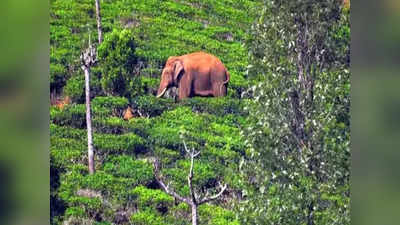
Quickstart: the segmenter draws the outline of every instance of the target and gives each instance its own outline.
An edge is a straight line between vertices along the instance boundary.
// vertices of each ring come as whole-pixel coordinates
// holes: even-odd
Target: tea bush
[[[127,99],[123,97],[104,97],[98,96],[100,97],[95,97],[92,101],[92,109],[103,108],[111,109],[112,111],[114,116],[122,116],[123,110],[125,110],[128,106],[129,102],[128,99]]]
[[[237,99],[225,98],[206,98],[196,97],[194,98],[186,99],[179,104],[181,104],[185,106],[190,106],[194,112],[201,112],[199,113],[207,112],[207,113],[219,116],[223,116],[227,114],[236,114],[238,115],[245,114],[242,109],[242,105],[241,100]]]
[[[60,89],[64,86],[66,81],[66,77],[64,75],[66,74],[66,70],[64,66],[63,65],[54,63],[55,64],[50,64],[50,90],[58,90]]]
[[[78,75],[72,77],[67,81],[65,86],[63,89],[63,91],[65,95],[70,97],[70,98],[73,102],[77,102],[81,103],[84,101],[85,97],[85,79],[83,75]]]
[[[72,105],[67,105],[62,109],[55,107],[50,107],[50,120],[55,124],[62,126],[68,125],[77,128],[82,128],[86,127],[86,108],[84,104],[70,104]],[[98,107],[92,107],[92,115],[94,118],[98,117],[102,117],[113,114],[112,113],[111,109],[108,108]]]
[[[143,225],[166,225],[168,224],[164,222],[164,217],[155,213],[150,210],[145,210],[147,211],[141,211],[132,215],[130,219],[130,221],[132,224]]]
[[[135,184],[149,184],[153,179],[153,170],[152,165],[146,162],[139,160],[134,160],[131,156],[125,155],[120,155],[118,156],[114,156],[107,160],[107,163],[105,163],[103,169],[105,172],[117,177],[122,177],[129,178],[135,181]]]
[[[132,195],[134,201],[135,199],[138,205],[139,209],[144,209],[148,207],[155,208],[160,208],[171,207],[173,203],[174,199],[163,191],[158,189],[149,189],[143,186],[137,186],[130,192]]]
[[[232,212],[224,209],[220,207],[211,205],[209,204],[204,204],[206,205],[201,205],[199,208],[199,214],[202,219],[203,217],[203,222],[208,224],[219,225],[240,225],[240,223],[236,218],[235,214]]]
[[[131,154],[143,152],[146,152],[145,144],[144,140],[140,137],[136,135],[131,133],[119,135],[103,134],[94,134],[93,140],[95,149],[97,150],[98,154],[109,154],[124,153]]]
[[[165,111],[169,109],[174,108],[174,101],[170,99],[158,98],[154,97],[156,96],[141,96],[137,98],[133,101],[132,106],[134,109],[139,111],[142,115],[146,116],[150,116],[152,117],[157,116],[161,114]]]

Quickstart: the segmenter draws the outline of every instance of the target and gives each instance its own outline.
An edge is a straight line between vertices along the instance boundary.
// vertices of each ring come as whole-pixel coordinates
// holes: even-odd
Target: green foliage
[[[86,127],[86,106],[83,104],[71,104],[67,105],[62,109],[55,107],[50,107],[50,120],[54,123],[62,126],[66,125],[78,128],[82,128]],[[97,107],[93,106],[92,109],[92,115],[94,118],[99,117],[103,117],[112,114],[112,111],[108,108]]]
[[[118,117],[110,116],[112,117],[103,117],[95,118],[92,120],[92,124],[94,132],[103,133],[115,134],[119,134],[127,132],[128,128],[127,130],[126,124],[127,124],[122,118]]]
[[[74,206],[71,207],[79,207],[83,208],[86,214],[93,215],[96,211],[100,211],[102,206],[102,202],[99,198],[81,197],[72,197],[69,199],[69,203]],[[78,213],[80,213],[79,210]]]
[[[56,107],[51,107],[50,110],[50,118],[55,124],[62,125],[69,125],[80,128],[86,126],[86,121],[85,114],[86,110],[84,105],[71,104],[62,109],[60,109]]]
[[[67,81],[65,86],[63,90],[65,95],[70,97],[70,99],[74,102],[83,102],[83,101],[85,97],[85,79],[83,75],[77,75],[79,76],[74,76],[72,77]]]
[[[104,130],[107,132],[108,130],[101,126],[106,125],[110,125],[109,129],[113,130],[113,126],[123,126],[121,122],[118,118],[122,117],[123,111],[127,108],[129,103],[127,99],[122,97],[95,97],[91,102],[91,109],[95,130]],[[83,104],[71,104],[67,105],[62,109],[55,107],[50,107],[50,118],[53,123],[60,125],[66,125],[71,126],[77,128],[84,128],[86,125],[86,106]],[[114,116],[112,117],[106,117],[108,116]]]
[[[156,98],[155,96],[149,95],[151,96],[141,96],[134,100],[133,104],[133,108],[134,108],[139,111],[142,115],[147,116],[157,116],[161,114],[165,111],[174,107],[174,103],[172,99]]]
[[[66,84],[63,89],[63,93],[65,96],[69,96],[73,103],[74,102],[79,103],[83,103],[85,98],[85,78],[83,74],[82,74],[80,70],[77,74],[72,75],[72,77],[67,80]],[[102,94],[102,91],[100,83],[99,74],[98,68],[94,67],[93,68],[91,72],[90,81],[91,97],[94,96]]]
[[[135,160],[131,157],[126,155],[121,155],[119,156],[113,157],[104,165],[103,169],[105,172],[117,177],[123,177],[133,179],[138,184],[147,184],[151,182],[153,178],[153,170],[152,165],[143,161],[139,160]]]
[[[133,198],[137,203],[139,207],[139,209],[143,209],[148,207],[157,208],[171,207],[174,200],[173,197],[170,196],[161,190],[155,189],[149,189],[143,186],[136,186],[131,192]]]
[[[192,98],[186,99],[179,104],[181,104],[185,106],[190,106],[194,112],[198,112],[201,113],[205,112],[211,114],[213,114],[219,116],[223,116],[227,114],[235,114],[240,115],[245,113],[242,109],[242,107],[241,100],[237,99],[221,98],[208,98],[194,97],[196,98]]]
[[[82,142],[74,140],[75,139],[61,138],[51,137],[50,142],[51,143],[50,156],[51,164],[55,167],[59,169],[64,169],[68,167],[77,163],[82,163],[82,157],[83,151],[86,146]]]
[[[102,97],[100,96],[95,98],[91,101],[92,103],[92,107],[93,109],[102,108],[112,109],[113,115],[116,116],[122,116],[123,112],[128,106],[129,102],[128,99],[127,99],[123,97]]]
[[[242,182],[244,182],[246,201],[238,206],[244,224],[350,224],[349,203],[349,168],[350,164],[349,137],[350,76],[348,60],[349,54],[349,37],[346,33],[349,29],[348,14],[341,11],[342,1],[337,0],[321,1],[306,0],[308,1],[280,1],[268,2],[264,8],[252,31],[253,37],[249,44],[252,55],[252,63],[249,67],[249,74],[261,80],[259,84],[253,86],[248,92],[254,96],[254,101],[246,106],[250,114],[246,128],[242,132],[247,147],[246,156],[242,162]]]
[[[176,167],[168,169],[165,169],[163,173],[169,178],[167,178],[174,186],[181,195],[185,196],[189,196],[189,189],[187,185],[187,176],[189,171],[190,165],[190,160],[186,159],[180,160],[176,162]],[[213,182],[215,182],[218,177],[216,173],[220,172],[222,171],[218,171],[218,168],[212,167],[211,163],[204,161],[196,160],[196,162],[193,169],[194,171],[193,185],[196,187],[203,187],[209,186],[213,187]]]
[[[66,77],[65,79],[64,75],[66,72],[66,70],[64,66],[60,64],[57,64],[53,63],[55,64],[50,64],[50,88],[51,90],[55,90],[59,89],[65,85]]]
[[[143,225],[167,225],[167,223],[165,223],[162,216],[158,215],[150,210],[145,210],[147,211],[142,211],[131,215],[130,221],[132,224]]]
[[[79,207],[70,207],[66,210],[65,215],[67,217],[84,217],[85,215],[85,210],[83,208]]]
[[[235,214],[232,212],[224,209],[220,207],[207,204],[206,204],[199,206],[199,214],[202,219],[203,217],[202,223],[206,224],[221,225],[240,225],[239,221],[236,218]]]
[[[97,150],[99,154],[108,153],[106,154],[115,153],[123,153],[130,154],[142,152],[146,151],[145,147],[145,143],[143,139],[134,134],[127,133],[129,134],[116,135],[106,134],[100,134],[94,135],[94,146]]]
[[[166,148],[157,146],[156,145],[154,153],[156,157],[158,157],[161,161],[162,164],[169,165],[182,158],[181,152],[176,150]]]
[[[98,48],[98,53],[99,61],[101,62],[102,74],[101,84],[105,92],[113,95],[118,94],[124,96],[129,96],[127,95],[135,96],[142,93],[140,91],[141,86],[139,77],[135,79],[133,73],[133,69],[136,63],[137,59],[135,52],[136,45],[132,31],[125,29],[120,31],[115,29],[110,33],[105,35],[104,40]]]

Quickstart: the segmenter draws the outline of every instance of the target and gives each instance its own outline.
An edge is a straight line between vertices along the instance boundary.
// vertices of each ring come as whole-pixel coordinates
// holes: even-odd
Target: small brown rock
[[[124,120],[129,120],[134,117],[132,108],[129,106],[128,107],[124,112],[123,115]]]

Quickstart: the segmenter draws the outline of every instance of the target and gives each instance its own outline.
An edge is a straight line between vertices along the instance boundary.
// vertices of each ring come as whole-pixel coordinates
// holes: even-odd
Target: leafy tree
[[[133,72],[137,59],[135,52],[136,44],[135,46],[134,37],[132,31],[127,29],[121,30],[116,29],[106,35],[104,41],[99,46],[98,51],[99,61],[101,62],[102,74],[101,83],[105,92],[110,95],[116,95],[127,96],[131,94],[134,95],[138,94],[141,89],[140,77],[134,76]]]
[[[262,13],[252,29],[252,38],[249,44],[253,64],[249,66],[249,75],[259,77],[262,81],[248,90],[254,95],[254,102],[247,106],[250,116],[250,124],[241,133],[246,138],[247,150],[246,155],[241,164],[241,169],[245,200],[238,206],[244,224],[350,224],[349,203],[349,138],[350,132],[349,123],[350,91],[349,54],[349,10],[342,10],[342,0],[333,0],[319,1],[313,0],[291,1],[278,0],[265,2]]]

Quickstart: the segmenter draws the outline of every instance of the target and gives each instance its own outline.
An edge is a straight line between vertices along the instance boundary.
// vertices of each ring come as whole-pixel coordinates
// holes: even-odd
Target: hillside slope
[[[83,75],[77,62],[81,49],[86,46],[90,34],[95,41],[96,32],[94,2],[90,0],[51,0],[51,28],[51,91],[57,95],[68,95],[73,102],[63,107],[52,106],[50,110],[51,158],[51,213],[52,225],[67,222],[71,224],[95,223],[100,224],[190,224],[190,210],[188,206],[175,200],[161,191],[155,181],[150,160],[156,157],[160,159],[163,167],[162,173],[176,191],[182,195],[189,195],[186,179],[190,164],[185,155],[181,135],[191,147],[201,150],[200,156],[196,158],[194,183],[198,192],[204,194],[209,190],[215,191],[219,181],[228,184],[228,189],[220,200],[200,206],[200,224],[239,224],[233,212],[234,203],[241,195],[238,174],[238,167],[245,150],[238,129],[247,117],[242,108],[246,99],[241,99],[241,92],[250,84],[245,74],[247,63],[247,51],[244,45],[247,30],[255,17],[251,13],[258,3],[248,0],[235,1],[231,0],[180,1],[168,0],[103,0],[101,6],[105,36],[116,30],[127,29],[133,31],[136,47],[137,64],[131,75],[141,77],[143,91],[131,96],[106,96],[101,86],[101,65],[93,69],[92,88],[94,98],[92,102],[95,150],[96,154],[96,174],[88,175],[87,169],[85,117]],[[158,85],[162,67],[168,57],[172,55],[180,55],[199,50],[209,52],[219,57],[231,74],[228,96],[223,98],[195,98],[176,103],[173,99],[158,99],[153,96]],[[128,121],[123,120],[123,112],[129,105],[142,114]]]

